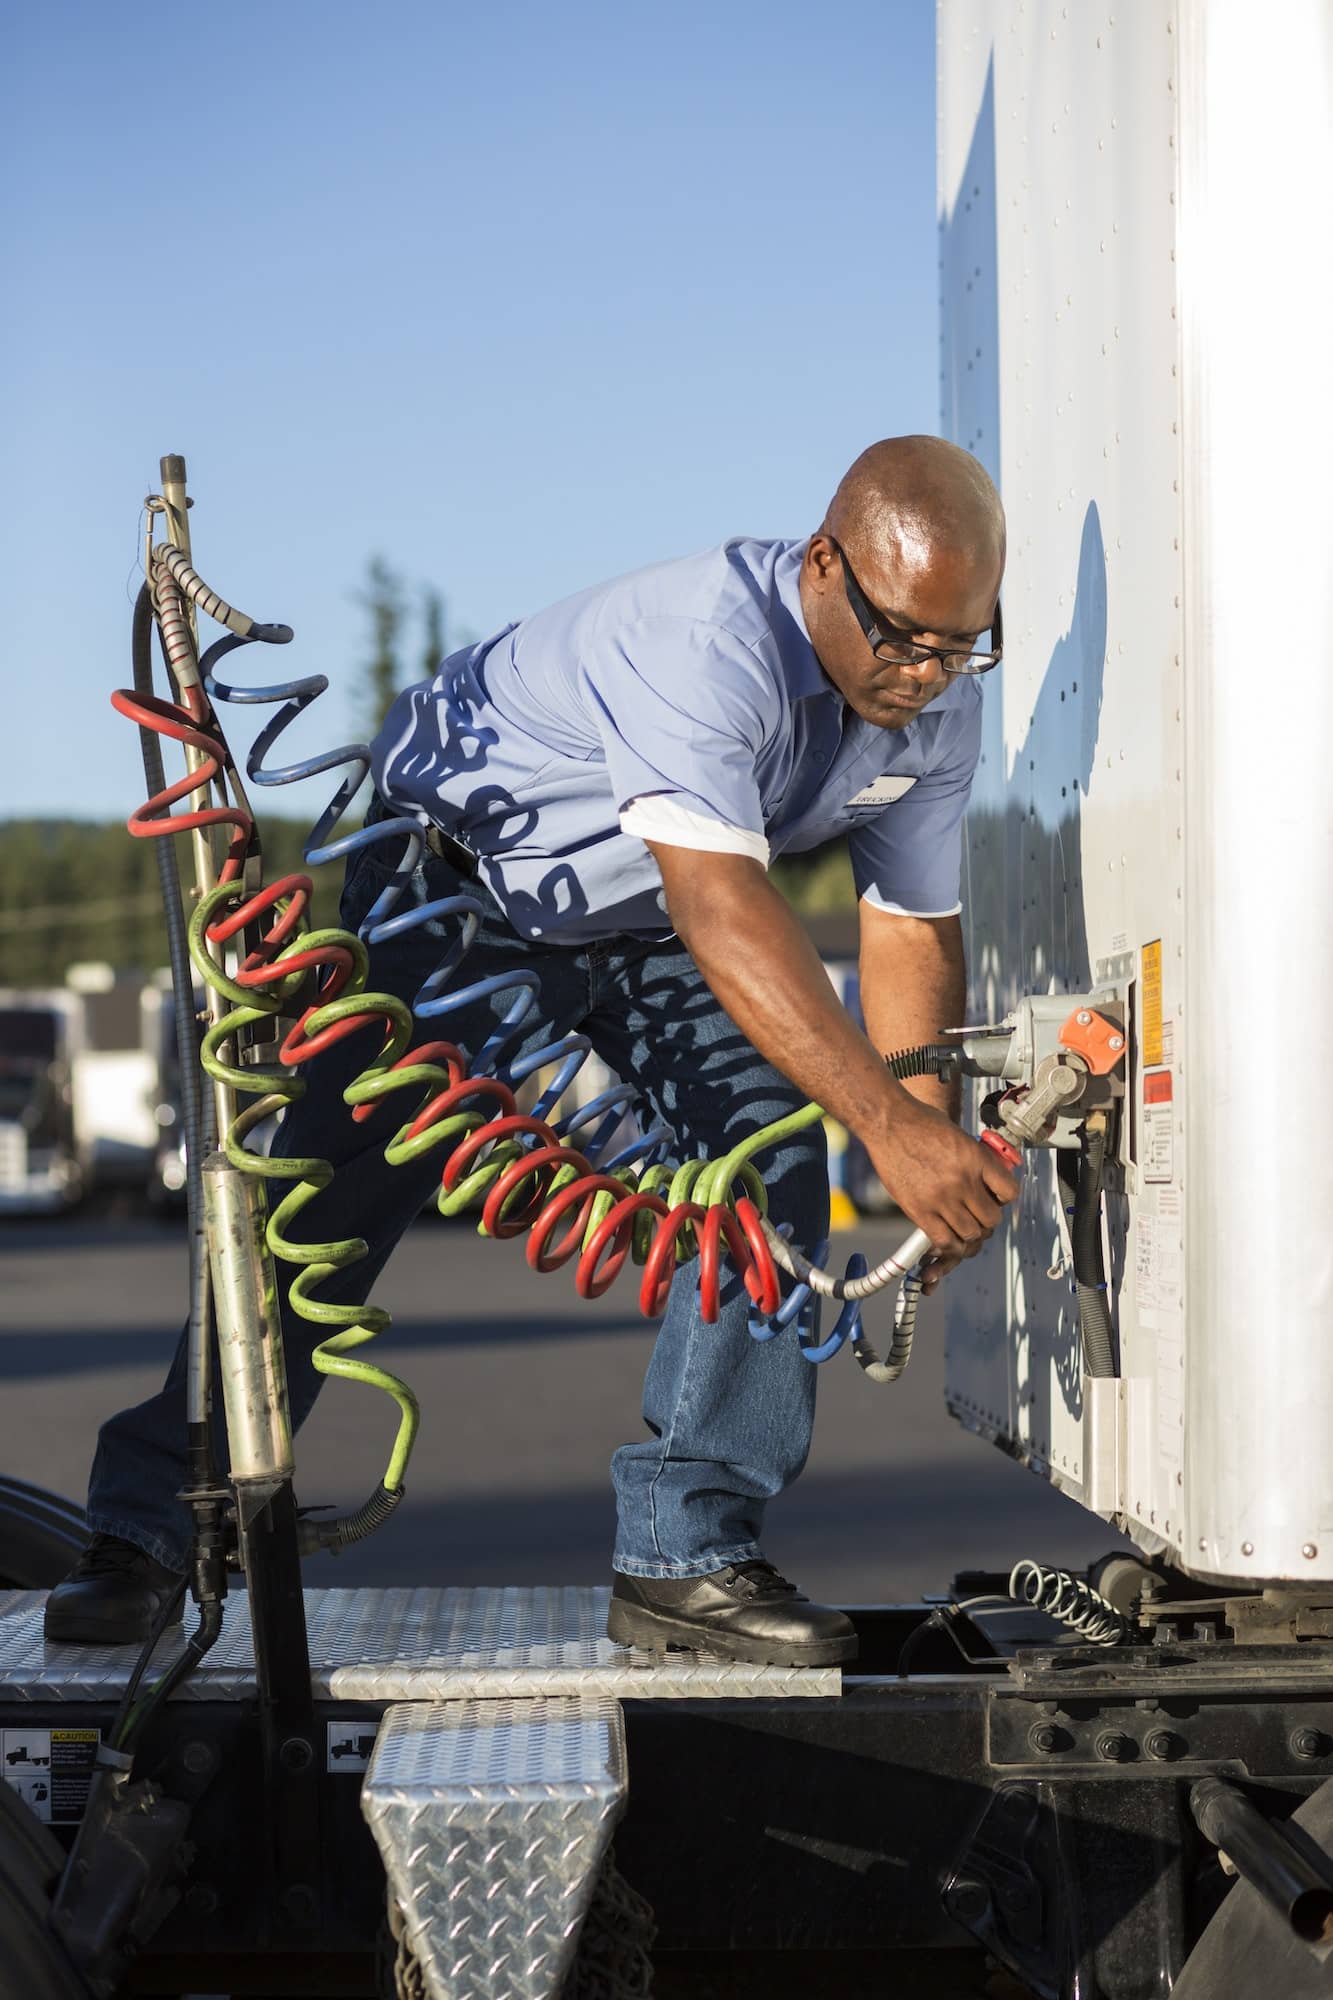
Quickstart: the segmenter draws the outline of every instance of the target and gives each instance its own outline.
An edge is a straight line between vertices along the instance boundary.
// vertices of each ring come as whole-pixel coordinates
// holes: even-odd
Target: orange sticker
[[[1173,1096],[1172,1075],[1171,1070],[1161,1070],[1145,1075],[1143,1090],[1145,1104],[1152,1105],[1170,1102]]]
[[[1146,1068],[1161,1065],[1163,1058],[1162,946],[1160,939],[1143,945],[1141,956],[1141,1061]]]

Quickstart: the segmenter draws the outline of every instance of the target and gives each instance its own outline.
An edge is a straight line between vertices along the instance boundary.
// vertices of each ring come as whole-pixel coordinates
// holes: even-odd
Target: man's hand
[[[975,1255],[1002,1218],[1002,1205],[1017,1196],[1018,1183],[990,1149],[961,1132],[947,1117],[904,1094],[904,1102],[896,1106],[886,1129],[878,1136],[861,1135],[877,1173],[912,1222],[927,1233],[937,1254],[953,1262]],[[945,1273],[938,1269],[934,1282]]]
[[[714,994],[752,1044],[812,1099],[858,1135],[890,1194],[945,1257],[972,1256],[1001,1219],[1002,1205],[1017,1194],[1017,1183],[990,1151],[957,1130],[943,1113],[921,1103],[890,1075],[883,1060],[839,1004],[809,938],[757,862],[738,855],[702,853],[649,842],[661,870],[672,921]]]

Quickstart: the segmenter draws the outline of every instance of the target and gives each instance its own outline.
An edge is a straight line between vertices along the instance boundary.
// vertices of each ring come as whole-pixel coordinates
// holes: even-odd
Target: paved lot
[[[606,1462],[617,1443],[641,1433],[637,1399],[653,1333],[638,1316],[629,1279],[591,1306],[577,1299],[568,1272],[544,1279],[529,1272],[519,1246],[480,1241],[466,1228],[428,1220],[409,1233],[375,1294],[396,1316],[380,1349],[420,1394],[424,1425],[402,1513],[371,1545],[311,1564],[311,1582],[454,1583],[594,1582],[605,1578],[612,1525]],[[958,1430],[943,1409],[942,1313],[927,1307],[909,1375],[887,1389],[868,1385],[846,1351],[820,1370],[821,1405],[812,1460],[800,1484],[771,1510],[767,1551],[811,1592],[846,1602],[900,1599],[943,1585],[957,1566],[1007,1565],[1022,1554],[1079,1564],[1116,1541],[1108,1529],[992,1448]],[[158,1386],[183,1315],[185,1254],[179,1225],[79,1219],[0,1226],[0,1469],[81,1498],[99,1420]],[[376,1393],[336,1382],[326,1388],[299,1446],[301,1500],[356,1503],[376,1484],[392,1432],[392,1410]],[[900,1231],[878,1223],[855,1233],[873,1261]]]

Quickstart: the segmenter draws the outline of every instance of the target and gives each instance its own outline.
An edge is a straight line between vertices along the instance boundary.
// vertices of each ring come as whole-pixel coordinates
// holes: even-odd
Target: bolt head
[[[1289,1748],[1294,1756],[1304,1759],[1313,1759],[1325,1754],[1327,1740],[1318,1729],[1304,1725],[1292,1731],[1289,1737]]]
[[[989,1892],[984,1882],[973,1877],[959,1877],[949,1884],[945,1892],[945,1901],[950,1913],[964,1923],[980,1921],[985,1916],[990,1904]]]
[[[304,1884],[294,1884],[284,1891],[280,1899],[280,1909],[285,1920],[294,1927],[309,1928],[314,1926],[319,1916],[319,1901],[314,1889]]]
[[[1312,1560],[1316,1558],[1318,1554],[1318,1550],[1317,1545],[1307,1541],[1302,1547],[1302,1554],[1305,1559]]]
[[[1098,1757],[1106,1761],[1119,1762],[1126,1761],[1133,1753],[1134,1746],[1132,1741],[1124,1732],[1111,1730],[1102,1733],[1097,1739],[1096,1748]]]
[[[1169,1761],[1183,1754],[1187,1746],[1175,1732],[1168,1729],[1158,1729],[1151,1732],[1145,1740],[1144,1748],[1149,1757],[1158,1761]]]
[[[280,1761],[285,1769],[292,1772],[298,1772],[308,1769],[313,1761],[313,1748],[306,1739],[299,1737],[292,1737],[282,1743],[279,1752]]]
[[[1081,1010],[1076,1014],[1077,1023],[1081,1026],[1087,1026],[1091,1024],[1092,1018],[1091,1012],[1087,1010]]]
[[[1050,1754],[1056,1751],[1059,1746],[1059,1732],[1055,1725],[1049,1722],[1035,1725],[1029,1731],[1028,1740],[1032,1749],[1041,1754]]]
[[[1252,1557],[1254,1553],[1254,1544],[1250,1541],[1244,1541],[1241,1545],[1241,1552],[1244,1557]]]
[[[1118,1050],[1124,1047],[1124,1037],[1117,1035],[1112,1035],[1108,1040],[1108,1047],[1114,1050]]]

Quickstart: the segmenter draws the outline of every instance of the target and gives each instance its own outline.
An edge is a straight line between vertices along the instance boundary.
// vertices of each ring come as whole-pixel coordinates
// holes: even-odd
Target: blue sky
[[[853,0],[825,13],[785,0],[589,0],[370,5],[284,0],[167,14],[52,0],[9,12],[0,47],[0,141],[8,199],[3,223],[6,531],[0,544],[7,711],[0,811],[120,815],[141,796],[136,739],[107,700],[125,682],[141,503],[167,450],[188,458],[197,566],[244,610],[297,628],[285,655],[242,653],[237,679],[324,670],[334,685],[284,745],[315,751],[356,733],[351,699],[369,638],[357,599],[370,555],[447,596],[453,621],[480,633],[600,577],[739,533],[805,533],[849,459],[874,436],[938,427],[933,8],[929,0]],[[313,818],[322,796],[269,795]]]

